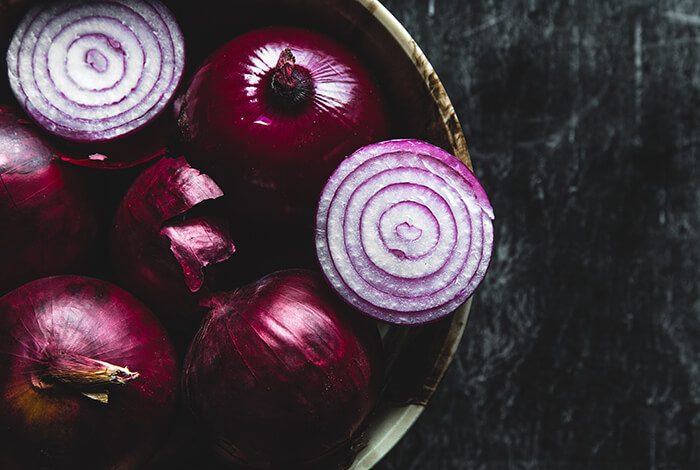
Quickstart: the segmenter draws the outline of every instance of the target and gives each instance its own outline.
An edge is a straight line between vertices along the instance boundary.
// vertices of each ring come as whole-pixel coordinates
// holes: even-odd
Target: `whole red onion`
[[[12,107],[0,106],[0,226],[0,258],[2,265],[0,272],[0,295],[30,280],[54,274],[63,274],[80,270],[86,265],[95,245],[96,229],[95,210],[90,202],[90,194],[85,181],[75,168],[62,162],[54,147],[49,144],[33,123],[28,122],[22,113]]]
[[[77,276],[55,276],[30,282],[0,298],[0,455],[19,468],[30,470],[41,468],[129,469],[141,466],[149,459],[162,438],[174,404],[177,385],[176,362],[172,346],[164,330],[153,314],[140,302],[122,289],[101,280]]]
[[[196,72],[180,103],[179,127],[187,149],[186,155],[191,164],[211,175],[231,199],[237,209],[264,219],[294,218],[313,212],[319,192],[330,173],[344,157],[362,145],[387,137],[389,124],[379,88],[362,62],[341,44],[322,34],[294,27],[268,27],[248,32],[232,40],[206,59]]]
[[[429,143],[413,139],[397,139],[371,144],[359,149],[342,162],[332,174],[323,190],[318,207],[316,226],[316,246],[319,263],[327,280],[339,295],[357,309],[377,319],[398,324],[421,324],[435,321],[451,313],[471,296],[484,278],[490,262],[493,244],[493,209],[481,184],[465,164],[443,149]]]
[[[376,325],[340,301],[328,288],[319,274],[305,270],[286,270],[271,274],[234,292],[212,299],[213,308],[190,348],[183,370],[183,394],[186,405],[202,422],[220,446],[235,460],[254,468],[294,468],[319,459],[347,444],[372,409],[380,389],[382,373],[381,345]]]
[[[204,211],[192,214],[194,209],[223,196],[221,189],[206,175],[191,167],[183,157],[172,158],[164,157],[138,175],[128,190],[117,210],[111,233],[111,256],[120,280],[125,287],[161,313],[167,313],[169,317],[190,315],[197,310],[200,297],[208,292],[206,267],[228,260],[235,250],[228,228],[228,221]]]

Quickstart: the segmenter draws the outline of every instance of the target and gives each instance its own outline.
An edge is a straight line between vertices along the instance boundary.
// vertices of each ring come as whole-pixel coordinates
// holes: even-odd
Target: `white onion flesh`
[[[343,161],[329,179],[321,195],[316,219],[316,249],[320,265],[328,281],[338,294],[357,309],[375,318],[397,324],[422,324],[434,321],[452,312],[469,298],[484,278],[490,260],[493,243],[493,211],[483,188],[472,172],[458,159],[444,150],[429,143],[411,139],[402,139],[375,143],[361,148]]]
[[[55,2],[41,2],[26,14],[14,34],[7,53],[7,62],[10,85],[20,104],[31,117],[47,130],[66,139],[83,142],[94,142],[111,140],[141,128],[157,117],[170,102],[183,73],[185,53],[182,33],[172,13],[158,0],[89,0],[77,1],[62,0]]]

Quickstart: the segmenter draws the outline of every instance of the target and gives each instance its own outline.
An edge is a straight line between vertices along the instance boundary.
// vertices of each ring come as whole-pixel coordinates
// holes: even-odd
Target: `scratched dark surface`
[[[375,469],[687,469],[700,468],[700,234],[700,3],[695,0],[584,1],[387,0],[383,2],[413,35],[439,74],[463,125],[475,169],[491,197],[496,213],[496,248],[489,274],[478,292],[465,334],[452,366],[423,416]]]
[[[496,247],[489,273],[475,298],[472,313],[456,357],[425,412],[392,451],[376,466],[376,470],[625,469],[700,469],[700,163],[700,1],[689,0],[383,0],[384,5],[404,24],[434,65],[463,125],[476,173],[488,191],[495,210]]]

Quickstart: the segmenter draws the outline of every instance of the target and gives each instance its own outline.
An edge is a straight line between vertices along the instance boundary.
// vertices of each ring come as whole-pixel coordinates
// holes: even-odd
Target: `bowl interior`
[[[257,27],[276,24],[303,26],[322,31],[350,47],[371,69],[379,83],[392,111],[393,137],[419,138],[448,150],[471,167],[471,163],[461,126],[443,86],[423,52],[402,26],[385,7],[375,0],[338,1],[318,0],[239,0],[232,3],[235,14],[229,16],[217,14],[212,0],[206,0],[195,9],[188,3],[173,4],[176,15],[186,20],[182,25],[186,37],[197,38],[188,44],[189,66],[194,67],[215,47],[228,41],[235,35]],[[450,363],[464,331],[471,304],[471,299],[451,316],[435,323],[419,327],[382,326],[387,362],[386,387],[376,411],[367,422],[360,441],[350,457],[339,464],[335,461],[333,468],[369,469],[386,454],[413,424],[429,401]],[[212,31],[208,36],[203,30]]]

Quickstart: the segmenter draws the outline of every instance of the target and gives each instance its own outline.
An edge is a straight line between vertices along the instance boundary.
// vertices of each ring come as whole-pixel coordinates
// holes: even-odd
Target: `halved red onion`
[[[7,52],[7,62],[10,85],[19,102],[30,116],[49,131],[66,139],[83,142],[108,141],[143,127],[161,113],[170,101],[180,80],[184,65],[184,39],[172,13],[158,0],[142,0],[76,1],[62,0],[51,2],[40,2],[26,14],[16,30]]]
[[[360,311],[377,319],[396,324],[424,324],[446,316],[467,300],[484,278],[491,256],[493,241],[493,211],[483,187],[466,165],[445,150],[425,142],[409,139],[401,139],[370,144],[358,150],[343,161],[329,179],[321,195],[316,222],[316,246],[318,259],[326,278],[339,295]]]
[[[61,154],[61,159],[71,164],[86,167],[113,170],[133,167],[155,159],[168,153],[171,135],[172,135],[171,118],[167,113],[163,113],[147,125],[123,137],[103,142],[75,142],[56,136],[51,140]]]

